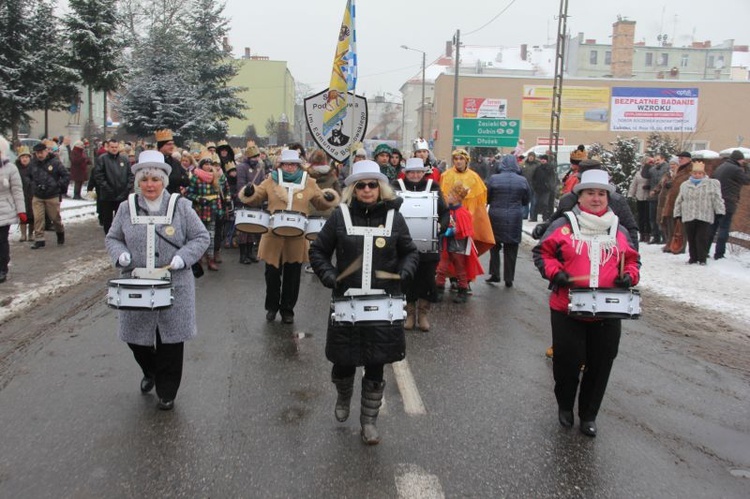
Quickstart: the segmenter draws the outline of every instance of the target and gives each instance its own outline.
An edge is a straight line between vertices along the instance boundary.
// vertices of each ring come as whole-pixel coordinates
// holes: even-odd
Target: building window
[[[648,66],[653,66],[653,53],[649,52],[648,51],[645,55],[645,65]]]
[[[659,65],[663,66],[667,66],[669,62],[669,60],[668,53],[662,53],[661,52],[660,57],[661,55]]]
[[[589,63],[592,65],[597,65],[598,61],[597,63],[598,52],[595,50],[591,50],[590,53],[590,58]]]
[[[681,59],[680,66],[683,67],[683,68],[688,66],[689,57],[688,54],[682,54]]]
[[[713,55],[709,55],[707,61],[707,67],[710,68],[714,68],[715,63],[714,61],[714,57]]]
[[[604,62],[605,65],[609,65],[613,62],[611,60],[612,56],[612,52],[610,51],[605,51],[605,55]]]

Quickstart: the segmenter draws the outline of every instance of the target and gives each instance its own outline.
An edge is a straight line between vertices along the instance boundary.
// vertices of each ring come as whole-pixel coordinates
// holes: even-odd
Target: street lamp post
[[[424,118],[425,96],[425,84],[426,56],[426,52],[424,51],[412,48],[405,45],[401,45],[402,49],[415,51],[422,53],[422,71],[421,94],[421,101],[419,119],[419,124],[421,137],[419,138],[425,139],[425,132],[424,128],[425,122]]]

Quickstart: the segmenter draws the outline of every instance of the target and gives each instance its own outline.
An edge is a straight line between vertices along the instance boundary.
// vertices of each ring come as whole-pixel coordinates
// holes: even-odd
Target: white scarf
[[[147,207],[150,214],[155,214],[159,212],[161,205],[166,189],[164,189],[161,193],[158,198],[152,201],[148,200],[144,195],[143,199],[145,202]]]
[[[617,236],[619,224],[619,218],[610,210],[600,216],[584,212],[577,209],[573,212],[567,212],[573,231],[572,238],[576,254],[581,255],[585,244],[587,248],[588,256],[591,266],[590,287],[598,287],[599,268],[603,266],[613,258],[619,261],[620,253],[617,244]]]

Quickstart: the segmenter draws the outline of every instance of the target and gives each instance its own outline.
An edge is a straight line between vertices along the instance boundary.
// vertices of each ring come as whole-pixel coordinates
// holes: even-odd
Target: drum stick
[[[590,280],[591,276],[592,275],[581,275],[579,276],[573,276],[568,279],[572,282],[583,281],[585,281]]]
[[[619,268],[619,276],[621,279],[624,275],[625,260],[625,256],[624,252],[621,256]]]
[[[171,270],[172,268],[171,264],[169,265],[168,265],[162,268],[165,270]]]
[[[338,282],[352,274],[361,268],[362,264],[362,255],[359,255],[354,261],[337,276],[336,282]]]
[[[400,280],[401,276],[397,273],[393,273],[381,270],[376,270],[374,273],[375,277],[379,279],[385,279]]]

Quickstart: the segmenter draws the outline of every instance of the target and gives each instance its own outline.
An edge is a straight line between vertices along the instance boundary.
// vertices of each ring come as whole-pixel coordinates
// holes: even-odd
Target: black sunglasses
[[[366,187],[372,190],[373,190],[379,187],[379,183],[376,181],[371,181],[369,182],[359,182],[355,184],[355,188],[358,190],[362,190],[366,188]]]

